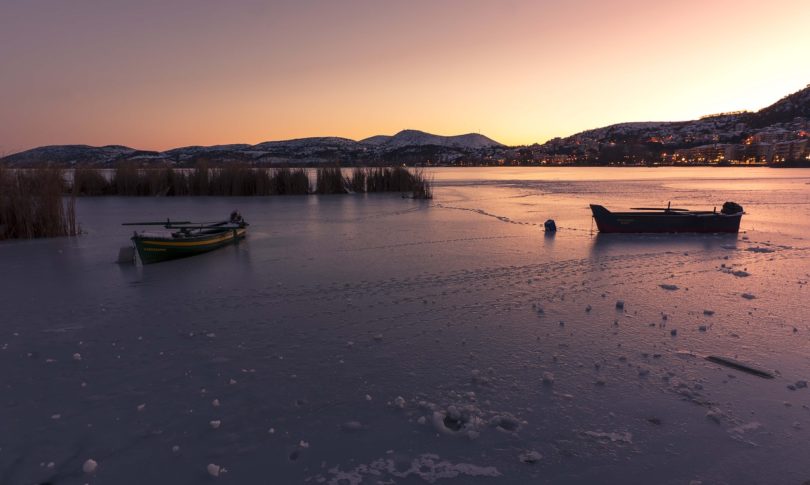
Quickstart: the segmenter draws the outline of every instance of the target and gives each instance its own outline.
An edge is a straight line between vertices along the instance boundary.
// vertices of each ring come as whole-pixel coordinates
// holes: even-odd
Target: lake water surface
[[[418,202],[393,195],[304,196],[253,198],[84,198],[76,208],[85,235],[75,238],[0,243],[0,386],[0,484],[269,483],[395,484],[560,483],[802,483],[810,478],[810,337],[810,170],[751,168],[434,168],[435,200]],[[237,207],[251,224],[246,241],[203,256],[148,266],[115,264],[119,247],[127,245],[131,230],[120,222],[155,219],[217,220]],[[613,210],[664,205],[711,210],[729,199],[746,208],[739,235],[598,235],[587,206],[597,202]],[[710,355],[730,357],[775,374],[768,380],[705,360]],[[552,217],[560,228],[555,236],[543,234],[542,223]],[[87,458],[99,463],[93,475],[81,471]],[[215,479],[207,468],[210,463],[228,469]]]

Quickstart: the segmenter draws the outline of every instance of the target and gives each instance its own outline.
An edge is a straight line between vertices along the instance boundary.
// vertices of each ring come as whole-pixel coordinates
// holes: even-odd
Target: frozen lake
[[[801,483],[810,479],[810,355],[810,170],[716,168],[498,169],[435,169],[435,200],[411,201],[394,195],[246,198],[86,198],[77,203],[78,218],[86,234],[78,238],[0,243],[0,384],[0,484],[269,483],[390,484],[661,483]],[[121,222],[156,219],[222,219],[236,207],[251,224],[247,241],[203,256],[143,267],[114,264],[119,247],[127,245],[130,232]],[[667,205],[709,210],[731,199],[746,208],[739,235],[619,236],[593,234],[588,203],[600,203],[611,209]],[[731,357],[776,374],[768,380],[705,360],[708,355]],[[561,229],[554,237],[544,235],[541,224],[552,217]],[[93,474],[81,471],[88,458],[98,463]]]

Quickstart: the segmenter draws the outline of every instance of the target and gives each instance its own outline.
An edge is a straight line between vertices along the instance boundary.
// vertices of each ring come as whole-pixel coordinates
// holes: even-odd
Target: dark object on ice
[[[743,212],[743,207],[737,203],[728,201],[723,204],[721,211],[722,214],[731,215],[737,214]]]
[[[246,236],[246,228],[247,224],[239,213],[234,210],[229,221],[206,223],[196,223],[187,221],[177,222],[172,222],[168,219],[164,222],[148,222],[126,223],[122,225],[160,225],[167,229],[175,229],[170,235],[151,235],[135,232],[131,239],[135,246],[143,264],[147,264],[192,256],[213,250],[238,241]]]
[[[767,371],[755,368],[749,365],[730,358],[718,356],[707,356],[706,360],[742,371],[750,374],[769,379],[775,378],[773,374]]]
[[[131,264],[135,262],[135,248],[131,246],[127,246],[119,249],[119,253],[117,263],[122,264]]]
[[[446,415],[443,420],[444,426],[450,430],[455,431],[460,431],[463,426],[464,422],[460,418],[458,419],[454,418],[449,415]]]
[[[664,208],[633,208],[634,212],[612,212],[600,205],[591,204],[590,206],[599,231],[605,233],[738,233],[741,218],[744,213],[741,206],[732,202],[726,202],[719,214],[716,210],[710,211],[693,211],[685,209],[671,208],[671,204]]]
[[[229,222],[233,224],[240,224],[244,222],[244,220],[241,214],[236,210],[234,210],[230,215],[230,220]]]
[[[544,226],[545,232],[552,232],[552,233],[557,231],[557,227],[555,221],[552,219],[548,219],[550,220],[545,221]]]

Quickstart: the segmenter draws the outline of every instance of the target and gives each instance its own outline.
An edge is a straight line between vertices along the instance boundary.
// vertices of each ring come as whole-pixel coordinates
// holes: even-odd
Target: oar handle
[[[156,222],[140,222],[124,223],[121,224],[125,226],[136,225],[161,225],[165,226],[166,225],[187,224],[191,224],[191,221],[186,221],[174,222],[167,220],[168,221]]]

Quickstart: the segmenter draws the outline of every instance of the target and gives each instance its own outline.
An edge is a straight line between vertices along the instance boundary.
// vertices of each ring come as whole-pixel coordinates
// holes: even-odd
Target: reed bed
[[[304,195],[310,193],[310,181],[307,173],[304,169],[300,168],[293,169],[289,168],[280,168],[273,171],[271,178],[271,195]]]
[[[328,167],[326,168],[319,168],[316,173],[316,188],[315,192],[318,194],[343,194],[347,193],[346,187],[348,183],[339,167]]]
[[[432,199],[432,182],[420,168],[410,170],[403,167],[376,167],[372,168],[355,168],[349,180],[349,184],[354,191],[371,193],[376,192],[391,192],[410,193],[411,198],[424,199]]]
[[[305,170],[284,168],[274,169],[255,168],[247,165],[232,165],[224,167],[209,168],[207,164],[201,164],[191,170],[179,170],[168,167],[143,169],[133,165],[121,164],[114,171],[111,178],[106,178],[99,169],[85,168],[75,170],[72,190],[76,195],[89,196],[107,195],[138,196],[255,196],[306,194],[310,193],[310,180]]]
[[[50,168],[22,171],[13,171],[0,167],[0,239],[26,239],[46,237],[71,236],[78,234],[75,215],[75,197],[62,197],[66,190],[64,174],[60,169]]]
[[[132,165],[122,164],[117,167],[109,182],[95,169],[77,169],[73,189],[77,195],[172,196],[250,196],[320,194],[331,194],[387,192],[407,193],[413,198],[432,199],[432,182],[421,169],[410,169],[403,167],[387,167],[355,168],[348,177],[339,167],[325,167],[316,169],[314,191],[312,189],[309,175],[304,168],[281,168],[271,169],[257,168],[246,165],[230,165],[225,167],[209,168],[207,164],[202,164],[191,170],[177,170],[169,167],[142,169]]]

